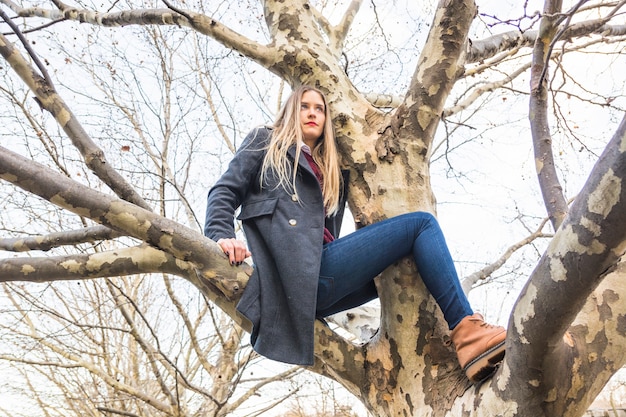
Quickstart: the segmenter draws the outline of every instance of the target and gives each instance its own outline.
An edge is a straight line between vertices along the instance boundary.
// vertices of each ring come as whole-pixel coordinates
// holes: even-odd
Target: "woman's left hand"
[[[231,265],[239,265],[243,263],[244,259],[251,256],[251,254],[247,248],[246,244],[242,241],[234,238],[230,238],[228,239],[220,239],[216,242],[222,249],[230,261]]]

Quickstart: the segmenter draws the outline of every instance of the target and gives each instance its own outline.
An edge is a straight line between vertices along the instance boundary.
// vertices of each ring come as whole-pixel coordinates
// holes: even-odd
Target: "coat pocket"
[[[243,205],[242,205],[240,213],[237,218],[240,220],[244,220],[251,219],[262,216],[266,215],[270,215],[274,213],[277,204],[278,198],[272,198],[268,199],[247,202]]]

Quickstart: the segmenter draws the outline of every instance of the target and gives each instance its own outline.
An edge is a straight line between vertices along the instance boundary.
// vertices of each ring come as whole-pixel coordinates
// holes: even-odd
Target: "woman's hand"
[[[246,245],[243,241],[232,238],[227,239],[220,239],[216,242],[222,249],[227,257],[229,258],[231,265],[240,265],[244,260],[246,258],[251,256],[251,254],[248,250]]]

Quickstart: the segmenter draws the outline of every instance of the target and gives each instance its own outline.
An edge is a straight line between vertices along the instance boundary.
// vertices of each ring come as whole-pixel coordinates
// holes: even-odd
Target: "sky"
[[[527,97],[523,94],[518,98],[506,91],[492,94],[492,100],[485,103],[484,115],[471,120],[472,126],[454,136],[451,145],[460,146],[460,151],[445,158],[440,153],[435,155],[431,170],[431,180],[438,204],[437,212],[461,277],[468,275],[499,256],[508,245],[524,237],[545,215],[538,189],[527,117]],[[574,98],[562,100],[564,113],[568,115],[592,152],[582,152],[563,127],[553,126],[559,166],[567,196],[572,198],[583,184],[593,162],[593,153],[598,153],[609,138],[616,123],[616,117],[599,106],[591,106]],[[484,312],[489,320],[506,325],[508,316],[519,290],[532,270],[533,261],[545,246],[545,241],[513,257],[498,274],[499,283],[477,288],[471,292],[470,299],[475,308]],[[413,51],[420,46],[430,22],[418,19],[425,14],[421,7],[432,7],[432,2],[418,5],[414,2],[395,2],[398,7],[388,7],[378,4],[378,15],[386,29],[386,41],[405,51]],[[355,82],[360,88],[392,94],[402,92],[408,83],[416,53],[381,57],[379,62],[390,64],[382,68],[374,66],[355,77]],[[596,88],[622,90],[624,86],[620,74],[626,74],[623,61],[609,62],[610,57],[592,56],[596,63],[596,72],[586,66],[573,65],[569,68],[577,78],[586,80]],[[239,131],[234,128],[230,131],[234,137],[241,138],[248,128],[270,120],[274,102],[271,98],[254,110],[239,102],[243,99],[224,87],[225,105],[230,103],[236,112],[246,112],[249,122]],[[360,56],[381,45],[356,41],[374,29],[372,9],[369,3],[363,10],[355,29],[355,42],[349,46],[352,68],[358,68]],[[507,12],[510,17],[521,16],[523,5],[527,5],[528,16],[541,8],[541,2],[494,1],[478,1],[482,21],[491,22],[489,15]],[[202,215],[204,188],[217,177],[215,173],[207,173],[198,181],[203,184],[194,201],[196,211]],[[81,82],[90,83],[77,70],[74,84],[65,90],[66,96],[79,103]],[[133,48],[131,44],[124,44],[123,33],[106,30],[90,36],[116,37],[118,42],[112,49]],[[477,30],[477,36],[511,29],[503,24]],[[518,79],[512,88],[527,91],[528,76]],[[463,86],[470,87],[475,80],[470,79],[460,83],[455,97],[461,96]],[[266,78],[258,76],[255,87],[259,87],[258,97],[265,95],[261,87]],[[215,161],[227,161],[228,152],[222,147]],[[0,136],[0,144],[11,146],[11,136]],[[440,125],[437,140],[444,140],[445,129]],[[72,66],[66,66],[63,75],[72,74]],[[422,30],[414,32],[416,18]],[[88,114],[91,110],[85,107],[76,110]],[[520,24],[523,28],[530,20],[522,19]],[[89,126],[97,132],[98,121]],[[619,97],[621,107],[626,107],[623,97]],[[150,54],[155,51],[145,50],[136,53]],[[202,153],[208,158],[210,151],[203,149]],[[124,61],[115,62],[124,69]],[[150,87],[144,92],[151,97]],[[116,132],[100,132],[104,136]],[[149,114],[145,114],[146,120],[152,121]],[[247,71],[254,65],[245,65]],[[156,103],[161,99],[154,94]],[[129,66],[125,71],[133,72]]]

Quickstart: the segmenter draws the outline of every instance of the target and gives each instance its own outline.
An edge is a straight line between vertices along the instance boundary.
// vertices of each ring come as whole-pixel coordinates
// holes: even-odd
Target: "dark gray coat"
[[[338,236],[345,205],[345,190],[342,196],[340,213],[331,218],[325,218],[321,190],[315,175],[304,157],[299,158],[296,185],[298,196],[278,185],[275,177],[267,175],[264,187],[260,188],[259,177],[266,148],[273,131],[268,128],[259,128],[252,131],[246,138],[231,162],[227,170],[209,192],[208,197],[204,235],[216,241],[221,238],[234,238],[234,215],[237,208],[242,206],[238,217],[242,222],[248,245],[253,257],[255,268],[237,308],[253,325],[251,343],[257,352],[268,358],[293,364],[312,365],[314,358],[314,326],[317,290],[323,243],[323,227],[327,227],[334,236]],[[295,151],[295,146],[288,150],[288,154],[293,162]]]

